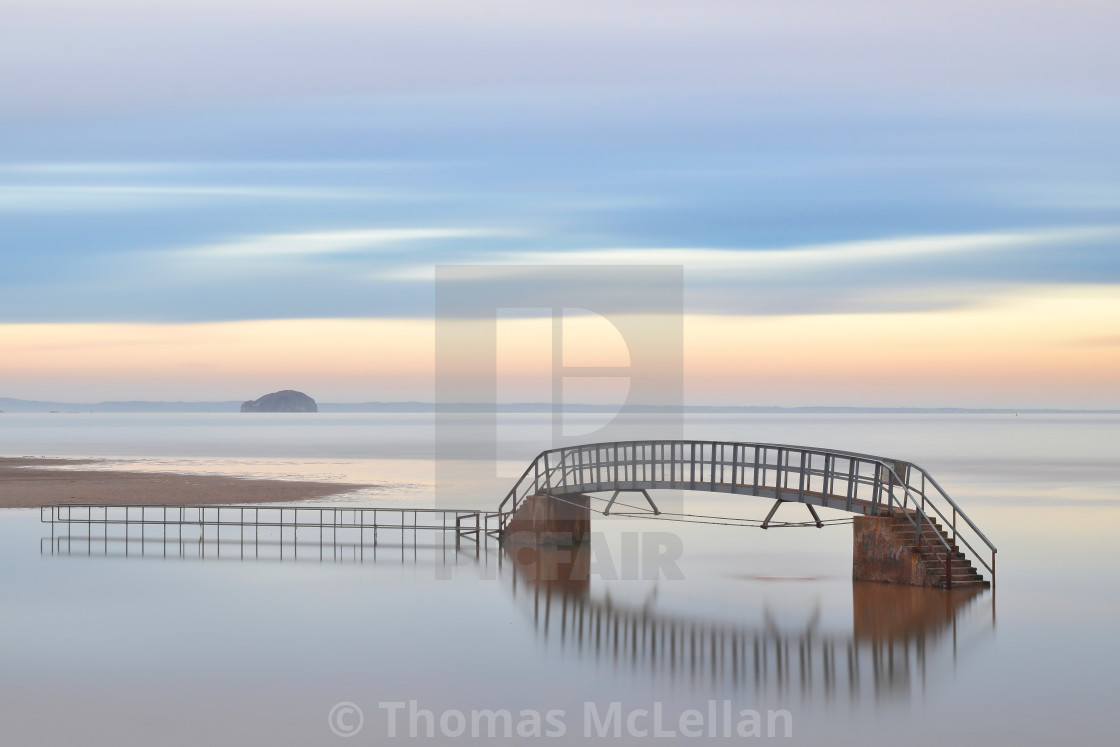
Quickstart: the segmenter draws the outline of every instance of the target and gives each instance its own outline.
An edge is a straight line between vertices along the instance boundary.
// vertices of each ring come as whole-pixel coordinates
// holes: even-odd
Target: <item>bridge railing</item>
[[[650,440],[589,444],[543,451],[535,458],[487,521],[496,523],[500,534],[519,504],[527,495],[650,489],[682,489],[772,497],[865,514],[897,514],[905,517],[914,528],[920,547],[924,530],[939,517],[951,533],[994,578],[996,548],[927,472],[916,465],[865,454],[786,445],[742,442]],[[951,546],[936,532],[933,551],[946,564],[946,576],[951,579]],[[990,565],[982,555],[981,546],[990,550]],[[971,541],[960,532],[968,529]]]
[[[946,528],[951,534],[952,540],[966,548],[973,558],[988,571],[994,584],[997,548],[986,536],[975,523],[927,471],[916,464],[910,463],[904,467],[906,483],[911,492],[921,496],[923,511],[929,511],[943,522]]]

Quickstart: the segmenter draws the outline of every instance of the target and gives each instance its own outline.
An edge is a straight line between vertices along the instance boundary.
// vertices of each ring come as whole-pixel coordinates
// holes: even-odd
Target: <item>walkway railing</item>
[[[986,569],[994,582],[996,547],[927,471],[911,463],[870,455],[797,446],[743,442],[652,440],[590,444],[544,451],[535,458],[503,500],[497,512],[483,517],[492,532],[502,533],[521,501],[527,496],[663,489],[702,491],[758,496],[870,515],[903,515],[915,529],[919,550],[925,537],[934,536],[932,552],[946,566],[946,577],[951,581],[952,545],[938,532],[923,534],[923,529],[932,529],[934,519],[941,519],[953,544],[958,544]]]
[[[239,528],[244,538],[244,530],[276,529],[282,539],[287,533],[295,541],[309,532],[332,532],[336,538],[339,532],[349,533],[359,543],[364,542],[367,531],[375,537],[378,530],[439,533],[454,532],[457,539],[466,538],[478,541],[483,530],[480,511],[414,508],[368,507],[217,505],[199,505],[187,506],[80,504],[74,503],[41,507],[41,522],[56,525],[84,525],[89,538],[96,527],[99,538],[109,539],[110,527],[117,527],[128,539],[130,529],[138,528],[143,539],[145,527],[160,527],[165,537],[170,529],[181,539],[184,527],[196,529],[204,540],[209,529],[216,534],[223,528]]]

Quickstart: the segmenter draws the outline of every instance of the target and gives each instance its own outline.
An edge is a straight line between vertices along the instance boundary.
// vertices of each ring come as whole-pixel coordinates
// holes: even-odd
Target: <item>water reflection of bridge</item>
[[[590,552],[550,548],[523,548],[507,552],[508,578],[513,593],[529,612],[541,639],[565,652],[656,676],[703,681],[735,691],[746,689],[777,694],[824,695],[826,699],[846,691],[853,699],[870,693],[877,699],[908,694],[916,682],[925,682],[930,656],[942,657],[949,644],[954,665],[958,650],[958,621],[985,596],[995,604],[988,593],[976,588],[944,592],[915,587],[863,582],[853,582],[853,632],[846,635],[819,631],[819,607],[802,626],[779,625],[767,609],[755,625],[680,616],[655,610],[648,604],[630,606],[591,595],[588,575]]]
[[[628,670],[656,679],[711,685],[736,695],[748,690],[760,694],[887,699],[907,696],[916,686],[922,686],[934,661],[956,663],[959,646],[965,648],[994,624],[994,596],[980,587],[948,591],[866,582],[854,582],[852,633],[821,631],[819,608],[800,624],[781,623],[766,609],[754,623],[688,616],[596,595],[591,579],[591,549],[510,547],[448,541],[446,533],[416,532],[360,542],[342,542],[328,533],[310,542],[283,535],[246,537],[228,530],[210,536],[166,536],[149,533],[126,537],[53,534],[40,542],[43,555],[289,562],[321,562],[430,565],[449,575],[455,566],[477,569],[480,578],[500,578],[531,621],[543,645],[555,647],[560,655],[580,657],[615,671]],[[991,605],[990,624],[986,619],[984,600]]]

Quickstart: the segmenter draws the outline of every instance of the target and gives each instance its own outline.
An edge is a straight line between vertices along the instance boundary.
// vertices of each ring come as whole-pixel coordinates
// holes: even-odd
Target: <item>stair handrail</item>
[[[947,525],[952,527],[954,541],[960,541],[969,549],[978,562],[986,568],[992,576],[993,582],[995,577],[995,556],[998,551],[996,547],[967,514],[940,485],[930,473],[919,465],[909,463],[911,470],[916,469],[919,473],[951,507],[954,519],[950,519],[937,505],[935,501],[929,499],[924,490],[918,492],[928,502],[936,513]],[[957,531],[955,519],[958,515],[987,547],[991,553],[991,565],[985,562],[982,555],[968,540]]]

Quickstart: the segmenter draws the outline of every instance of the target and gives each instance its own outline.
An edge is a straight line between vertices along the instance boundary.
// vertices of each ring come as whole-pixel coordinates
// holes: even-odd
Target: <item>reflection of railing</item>
[[[935,545],[924,549],[945,565],[946,577],[951,585],[953,545],[959,542],[988,571],[994,583],[996,548],[928,472],[914,464],[870,455],[787,445],[735,442],[653,440],[590,444],[544,451],[535,458],[502,501],[497,512],[483,517],[488,529],[500,535],[524,497],[536,494],[558,495],[610,491],[639,491],[655,489],[691,490],[758,496],[870,515],[893,514],[905,517],[914,528],[919,552],[924,538]],[[947,539],[934,529],[934,520],[940,517],[951,536]],[[990,563],[981,554],[981,545],[990,550]],[[657,517],[671,519],[674,515],[658,511]]]
[[[705,682],[734,691],[753,688],[756,693],[800,693],[805,697],[823,694],[827,699],[845,690],[853,699],[868,691],[876,700],[907,695],[913,683],[926,681],[928,664],[942,641],[951,637],[953,662],[957,654],[959,620],[987,594],[980,586],[945,592],[913,587],[856,581],[853,586],[853,629],[852,634],[821,632],[819,608],[800,627],[781,624],[766,610],[755,625],[670,614],[646,605],[619,603],[609,596],[593,598],[586,580],[589,551],[584,547],[574,554],[566,550],[520,548],[507,552],[507,577],[513,594],[530,614],[541,639],[559,648],[566,655],[585,656],[613,667],[641,671],[650,677]],[[968,626],[970,636],[987,625]]]

